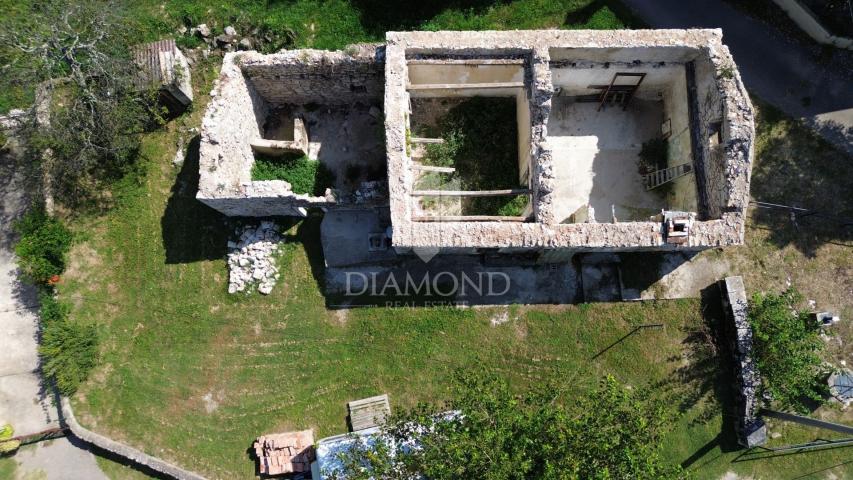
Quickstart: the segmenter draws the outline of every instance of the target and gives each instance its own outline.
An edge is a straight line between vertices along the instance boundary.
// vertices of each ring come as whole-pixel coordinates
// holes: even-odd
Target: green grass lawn
[[[377,309],[327,310],[318,285],[317,218],[292,226],[280,269],[286,273],[271,296],[226,294],[227,268],[223,259],[227,220],[195,201],[192,187],[195,166],[190,158],[180,173],[170,165],[177,124],[145,138],[143,163],[137,176],[127,178],[114,192],[116,206],[105,216],[81,219],[78,227],[86,240],[76,245],[61,294],[75,304],[74,319],[100,324],[104,347],[101,365],[74,400],[81,421],[89,427],[216,478],[251,478],[255,467],[246,450],[258,434],[312,427],[319,438],[345,431],[346,401],[382,393],[390,394],[394,409],[446,397],[449,373],[456,368],[483,368],[503,374],[517,387],[545,380],[558,381],[569,393],[592,387],[606,372],[633,386],[656,385],[678,402],[683,415],[664,445],[667,459],[675,464],[688,461],[697,478],[718,478],[729,471],[776,479],[778,473],[803,474],[843,462],[844,450],[732,463],[738,454],[725,431],[718,397],[725,398],[726,381],[704,335],[700,300],[640,303],[474,309]],[[665,329],[640,332],[601,354],[638,324],[661,321]],[[490,319],[505,311],[510,321],[493,327]],[[809,433],[796,428],[781,439],[805,438]],[[122,479],[127,469],[109,468],[110,474]],[[184,122],[197,123],[201,108]]]

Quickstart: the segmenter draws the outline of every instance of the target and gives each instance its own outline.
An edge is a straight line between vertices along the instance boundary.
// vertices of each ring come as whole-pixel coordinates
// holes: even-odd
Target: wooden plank
[[[422,171],[434,172],[447,173],[452,173],[457,170],[453,167],[445,167],[426,165],[417,164],[413,164],[411,169]]]
[[[378,426],[384,423],[387,418],[390,414],[390,406],[387,394],[354,401],[348,403],[348,407],[350,416],[350,421],[353,431],[357,431]]]
[[[467,216],[417,216],[413,217],[413,221],[418,222],[522,222],[526,221],[527,217],[519,216],[499,216],[477,215],[469,215]]]
[[[492,82],[490,83],[470,83],[448,84],[409,84],[407,88],[409,90],[436,90],[459,89],[487,89],[510,88],[524,88],[524,82]]]
[[[524,195],[531,193],[529,189],[507,189],[503,190],[492,190],[470,191],[435,190],[424,190],[414,191],[410,194],[413,196],[452,196],[469,197],[492,196]]]
[[[433,138],[415,137],[411,137],[408,141],[412,144],[443,144],[445,141],[441,138]]]
[[[425,59],[407,59],[407,65],[440,65],[444,64],[483,65],[503,65],[524,64],[525,60],[521,58],[516,59],[500,58],[491,59],[487,58],[478,59],[474,58],[468,59],[450,59],[429,58]]]

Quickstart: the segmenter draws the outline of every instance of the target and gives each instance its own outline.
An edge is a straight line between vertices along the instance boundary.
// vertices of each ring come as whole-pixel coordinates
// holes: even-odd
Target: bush
[[[43,370],[46,375],[54,380],[59,391],[64,395],[72,395],[87,377],[92,368],[97,364],[98,354],[98,340],[96,327],[92,325],[82,325],[68,322],[64,319],[57,321],[43,322],[42,331],[42,341],[38,351],[43,357],[44,363]]]
[[[43,325],[53,324],[66,321],[67,317],[70,312],[70,308],[68,304],[58,301],[48,290],[42,290],[39,296],[40,310],[40,318]]]
[[[15,223],[15,230],[21,237],[15,248],[21,270],[28,280],[38,285],[47,285],[54,275],[60,275],[65,267],[65,257],[72,243],[72,234],[59,220],[47,216],[42,209],[33,209]]]
[[[274,157],[256,154],[252,172],[252,179],[257,181],[262,180],[283,180],[289,182],[294,193],[320,196],[324,194],[326,188],[334,186],[334,175],[321,162],[309,159],[306,155],[288,155],[281,157]]]
[[[514,188],[519,186],[518,141],[515,99],[493,97],[473,97],[451,108],[439,122],[444,144],[428,144],[423,162],[427,165],[455,167],[456,171],[447,178],[446,184],[453,184],[457,179],[461,190],[485,190]],[[524,212],[529,198],[524,195],[469,198],[463,198],[462,209],[464,214],[479,215],[500,215],[517,216]]]
[[[514,393],[506,382],[494,376],[477,372],[459,372],[455,379],[455,398],[445,405],[420,405],[414,409],[397,414],[385,427],[383,435],[370,444],[355,441],[354,448],[339,451],[340,469],[323,473],[328,477],[337,479],[404,478],[456,479],[460,478],[613,479],[679,479],[688,476],[678,465],[669,465],[662,459],[660,449],[661,440],[674,419],[674,412],[667,409],[647,391],[630,391],[610,377],[605,378],[598,389],[572,398],[568,405],[558,401],[559,390],[547,384],[520,394]],[[448,415],[447,410],[459,413]]]
[[[824,343],[819,336],[819,328],[806,311],[797,311],[796,306],[803,298],[795,291],[790,289],[780,294],[757,294],[753,297],[749,312],[749,319],[753,334],[753,351],[758,369],[762,376],[762,390],[783,407],[790,407],[801,412],[807,412],[808,408],[805,402],[809,400],[819,403],[823,403],[827,388],[824,381],[829,372],[823,365],[821,354],[824,348]]]
[[[426,149],[426,154],[423,160],[424,165],[428,165],[444,167],[453,167],[456,160],[456,157],[465,140],[464,133],[458,130],[454,129],[443,134],[444,143],[434,144],[427,144]]]
[[[20,441],[16,440],[11,440],[14,434],[14,428],[9,424],[4,424],[0,429],[0,455],[12,452],[16,450],[20,447]]]
[[[65,258],[72,241],[72,234],[59,220],[49,217],[40,209],[33,209],[15,223],[15,229],[22,236],[15,248],[21,269],[28,280],[36,284],[40,289],[41,344],[39,350],[44,362],[43,373],[53,380],[62,394],[72,395],[97,362],[98,348],[97,332],[95,326],[74,324],[68,321],[71,306],[58,300],[53,294],[52,277],[60,275],[65,269]]]

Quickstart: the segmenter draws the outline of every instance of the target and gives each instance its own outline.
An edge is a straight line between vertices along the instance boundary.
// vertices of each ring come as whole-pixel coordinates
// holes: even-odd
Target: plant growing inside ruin
[[[327,167],[317,160],[313,160],[304,155],[286,155],[278,157],[256,154],[252,172],[252,179],[256,181],[271,180],[283,180],[289,182],[293,193],[322,196],[326,189],[334,185],[334,175]]]
[[[460,129],[452,128],[442,134],[443,143],[431,144],[426,145],[426,154],[423,160],[423,164],[444,167],[453,167],[456,161],[456,157],[465,142],[465,135]]]
[[[733,65],[722,65],[719,70],[719,76],[724,79],[729,80],[733,79],[735,71]]]
[[[824,381],[830,372],[823,362],[822,355],[825,345],[819,335],[819,327],[808,312],[796,308],[802,300],[801,295],[791,288],[780,294],[757,294],[753,296],[749,311],[749,320],[753,333],[753,351],[758,369],[762,377],[762,392],[767,394],[782,407],[789,407],[801,412],[809,411],[807,402],[823,403],[827,388]]]
[[[515,188],[519,186],[518,173],[518,139],[515,100],[509,98],[487,97],[473,97],[453,106],[438,123],[443,143],[427,145],[423,164],[456,168],[453,174],[443,176],[446,185],[454,185],[463,190],[483,190]],[[527,195],[466,198],[462,200],[462,209],[464,214],[521,216],[527,204]]]

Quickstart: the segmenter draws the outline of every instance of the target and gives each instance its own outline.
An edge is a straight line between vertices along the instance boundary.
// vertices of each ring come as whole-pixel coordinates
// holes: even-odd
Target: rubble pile
[[[278,269],[275,264],[275,257],[279,244],[283,239],[274,222],[268,221],[262,221],[259,226],[249,226],[239,227],[235,232],[238,241],[228,241],[229,293],[249,291],[256,286],[259,293],[269,294],[280,276]]]

